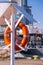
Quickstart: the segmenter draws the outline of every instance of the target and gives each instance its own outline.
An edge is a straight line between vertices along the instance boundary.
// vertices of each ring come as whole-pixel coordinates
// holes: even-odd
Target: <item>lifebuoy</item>
[[[24,47],[26,44],[28,40],[28,30],[26,26],[21,22],[20,21],[17,27],[20,27],[22,30],[23,35],[23,39],[21,41],[19,45],[22,47]],[[10,44],[11,40],[10,42],[10,34],[9,36],[11,29],[10,31],[10,27],[8,26],[7,26],[4,32],[4,36],[5,44],[8,44],[6,45]],[[17,46],[15,46],[15,50],[19,50],[21,49]],[[15,43],[15,45],[16,45],[16,44]]]

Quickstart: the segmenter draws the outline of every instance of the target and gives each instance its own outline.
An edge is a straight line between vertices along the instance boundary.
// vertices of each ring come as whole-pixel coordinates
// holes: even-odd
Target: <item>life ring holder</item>
[[[28,40],[28,30],[26,26],[25,26],[23,22],[19,22],[18,26],[16,27],[20,27],[22,30],[23,35],[23,39],[21,41],[19,45],[22,47],[24,47],[26,44]],[[10,35],[10,31],[11,31],[9,26],[7,26],[4,32],[4,40],[6,45],[9,45],[11,43],[9,33]],[[15,46],[15,50],[18,50],[16,51],[21,50],[18,46],[17,46]],[[15,43],[15,45],[16,45],[16,44]]]

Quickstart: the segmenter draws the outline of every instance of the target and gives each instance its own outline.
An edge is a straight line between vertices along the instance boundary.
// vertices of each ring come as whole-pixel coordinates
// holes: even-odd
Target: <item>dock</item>
[[[15,65],[43,65],[43,61],[41,60],[35,60],[23,59],[15,59]],[[4,65],[10,65],[10,60],[3,60],[5,61],[1,61],[0,64],[1,65],[1,64]]]

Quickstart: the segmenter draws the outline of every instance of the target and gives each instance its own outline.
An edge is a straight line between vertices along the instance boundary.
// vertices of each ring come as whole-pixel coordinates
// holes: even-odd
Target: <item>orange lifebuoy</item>
[[[20,27],[22,29],[23,37],[22,41],[20,42],[20,46],[23,47],[25,46],[28,40],[28,30],[26,26],[21,22],[20,21],[17,27]],[[9,26],[7,26],[5,30],[4,35],[5,44],[8,44],[6,45],[10,44],[11,40],[10,42],[10,35],[9,37],[10,31],[11,31]],[[15,50],[19,50],[21,49],[17,46],[15,46]]]

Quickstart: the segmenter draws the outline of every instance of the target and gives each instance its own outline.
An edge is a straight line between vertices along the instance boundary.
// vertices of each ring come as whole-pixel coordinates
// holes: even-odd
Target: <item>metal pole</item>
[[[14,46],[15,48],[14,43],[15,43],[14,40],[15,40],[14,35],[15,37],[14,32],[14,17],[12,13],[11,18],[11,65],[16,65],[14,64],[15,58],[14,51],[15,53]]]
[[[15,55],[14,54],[15,50],[15,46],[14,43],[16,42],[14,42],[15,40],[14,36],[15,38],[14,29],[15,31],[14,24],[14,19],[15,21],[14,16],[13,8],[12,6],[12,10],[11,21],[11,64],[9,65],[15,65],[15,61],[14,63],[15,59]],[[8,0],[12,2],[14,0]],[[12,4],[12,3],[11,2],[11,4]]]

